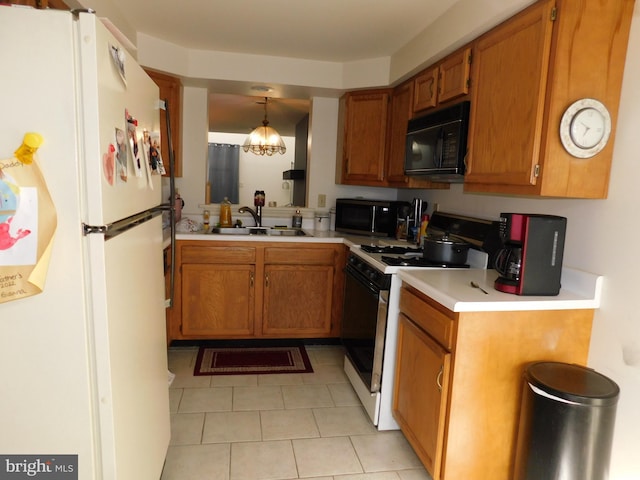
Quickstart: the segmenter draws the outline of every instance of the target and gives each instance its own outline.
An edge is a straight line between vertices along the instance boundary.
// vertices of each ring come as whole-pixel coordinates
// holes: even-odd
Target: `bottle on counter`
[[[420,227],[417,244],[421,247],[424,243],[424,238],[425,238],[427,234],[427,230],[429,219],[429,215],[425,213],[422,217]]]
[[[210,224],[210,211],[208,210],[204,210],[203,215],[203,228],[206,234],[207,231],[208,232]]]
[[[407,236],[407,230],[406,226],[407,224],[405,219],[398,219],[397,221],[396,234],[396,239],[399,240],[406,240]]]
[[[219,219],[220,227],[225,228],[233,226],[232,221],[231,208],[231,204],[227,197],[224,197],[224,200],[221,202],[220,207]]]
[[[261,207],[265,206],[265,192],[263,191],[256,190],[254,194],[254,206],[259,207],[257,206]]]
[[[301,213],[299,209],[298,208],[292,218],[292,227],[295,228],[302,228],[302,217]]]

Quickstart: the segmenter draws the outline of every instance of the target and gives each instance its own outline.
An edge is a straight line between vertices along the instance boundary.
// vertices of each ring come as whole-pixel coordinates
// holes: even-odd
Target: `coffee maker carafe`
[[[558,295],[560,288],[561,273],[566,229],[566,218],[551,215],[507,213],[502,213],[500,221],[500,232],[504,245],[495,257],[494,266],[499,275],[495,282],[495,288],[500,291],[520,295],[537,295],[544,296]]]

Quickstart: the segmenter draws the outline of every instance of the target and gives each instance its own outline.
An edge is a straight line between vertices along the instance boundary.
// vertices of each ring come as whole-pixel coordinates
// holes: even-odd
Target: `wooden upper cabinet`
[[[339,130],[336,169],[336,182],[346,184],[385,186],[385,163],[388,117],[390,98],[390,89],[346,93],[340,100],[340,109],[338,126]]]
[[[438,65],[430,67],[417,76],[414,81],[414,100],[413,111],[416,112],[437,106],[437,99],[439,71]]]
[[[566,0],[541,0],[479,38],[474,46],[472,98],[465,191],[580,198],[606,198],[624,64],[634,0],[611,2],[573,2]],[[582,98],[597,98],[606,105],[611,115],[612,133],[607,146],[592,158],[577,159],[563,149],[558,131],[562,115],[569,105]]]
[[[387,185],[392,187],[413,188],[449,189],[449,184],[431,182],[427,177],[405,176],[404,171],[407,125],[409,120],[412,115],[415,83],[410,80],[394,88],[392,93],[388,132],[386,177]]]
[[[389,137],[388,148],[387,180],[390,186],[406,187],[410,178],[404,175],[404,163],[406,147],[406,142],[407,124],[412,112],[414,86],[414,82],[407,82],[395,88],[392,95],[391,104],[391,110],[388,133]]]
[[[182,177],[181,138],[181,132],[182,122],[181,118],[182,106],[182,85],[180,79],[161,73],[146,69],[147,73],[158,86],[159,90],[160,100],[167,100],[170,120],[172,145],[175,159],[174,173],[176,177]],[[169,168],[169,144],[167,136],[167,131],[166,112],[161,110],[160,120],[161,134],[161,147],[164,165],[167,171],[166,175],[170,175]]]
[[[428,68],[418,75],[414,80],[415,87],[414,94],[413,112],[417,112],[438,106],[440,104],[468,94],[470,81],[471,47],[466,47],[450,55],[437,64]]]
[[[470,68],[472,61],[472,57],[471,48],[466,48],[456,53],[449,56],[442,62],[439,68],[439,72],[440,76],[439,81],[438,102],[442,103],[468,94],[470,85]]]

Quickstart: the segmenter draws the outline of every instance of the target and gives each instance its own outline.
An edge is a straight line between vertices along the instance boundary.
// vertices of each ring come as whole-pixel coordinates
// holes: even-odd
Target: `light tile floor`
[[[343,371],[343,351],[339,346],[306,346],[315,373],[235,376],[193,376],[197,347],[170,347],[169,352],[169,368],[176,376],[170,390],[172,436],[161,480],[289,480],[301,478],[321,480],[432,480],[400,431],[378,432],[370,422]]]

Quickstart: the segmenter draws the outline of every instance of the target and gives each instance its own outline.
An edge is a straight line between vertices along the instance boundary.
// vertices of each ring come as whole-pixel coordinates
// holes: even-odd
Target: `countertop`
[[[498,275],[495,270],[474,269],[462,270],[402,269],[398,271],[398,277],[405,282],[452,311],[457,312],[490,311],[558,310],[573,309],[599,309],[603,280],[602,276],[569,268],[562,268],[562,287],[558,296],[521,296],[501,292],[494,289],[494,282]],[[487,294],[469,284],[472,280],[489,293]]]
[[[355,244],[366,243],[370,239],[373,241],[372,237],[362,237],[351,235],[346,235],[339,232],[331,231],[316,231],[312,229],[303,229],[306,235],[302,236],[258,235],[243,235],[213,234],[201,232],[183,233],[176,233],[176,240],[224,241],[274,242],[293,242],[316,243],[343,243],[350,247]]]
[[[380,264],[386,273],[397,274],[400,279],[454,312],[491,311],[555,310],[570,309],[592,309],[599,308],[603,281],[603,276],[565,267],[562,272],[562,287],[558,296],[521,296],[500,292],[494,289],[494,282],[498,275],[495,270],[481,268],[459,269],[435,269],[391,267]],[[333,231],[317,232],[312,229],[303,229],[308,234],[303,236],[231,235],[208,234],[203,232],[185,233],[176,233],[176,240],[225,241],[271,242],[342,243],[357,253],[361,244],[384,245],[407,245],[407,242],[392,239],[353,235],[349,235]],[[471,281],[478,283],[488,294],[470,286]],[[373,256],[367,256],[369,261],[376,261]]]

